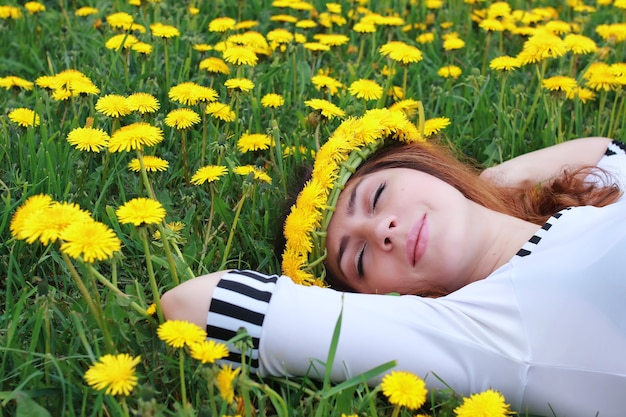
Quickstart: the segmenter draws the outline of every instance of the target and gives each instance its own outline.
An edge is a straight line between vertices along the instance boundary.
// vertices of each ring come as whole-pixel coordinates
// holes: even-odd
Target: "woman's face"
[[[423,172],[404,168],[392,168],[378,171],[350,181],[339,197],[335,212],[328,227],[327,244],[328,256],[325,264],[337,278],[359,292],[370,293],[390,293],[413,294],[432,288],[449,293],[471,282],[469,278],[475,257],[470,250],[464,250],[472,247],[472,212],[476,204],[467,199],[457,190],[445,182]]]

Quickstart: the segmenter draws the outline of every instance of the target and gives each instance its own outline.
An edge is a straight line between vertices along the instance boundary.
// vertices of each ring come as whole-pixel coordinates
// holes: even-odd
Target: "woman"
[[[424,377],[430,389],[448,386],[465,395],[491,388],[502,392],[515,411],[562,416],[619,416],[626,405],[626,283],[623,260],[626,253],[626,203],[612,181],[597,185],[611,174],[619,184],[626,179],[626,155],[621,144],[604,138],[584,138],[521,156],[483,173],[481,177],[499,185],[499,192],[447,158],[439,159],[435,146],[418,146],[431,162],[429,170],[388,167],[404,153],[381,151],[348,180],[341,172],[335,176],[336,200],[331,194],[319,225],[328,225],[327,238],[302,247],[315,258],[300,268],[310,272],[324,261],[326,273],[314,273],[360,293],[345,293],[326,288],[297,285],[289,277],[268,276],[252,271],[221,271],[188,281],[163,295],[162,303],[166,318],[192,321],[206,328],[210,337],[226,342],[242,325],[253,338],[252,366],[264,375],[324,375],[320,362],[326,358],[336,321],[341,311],[343,323],[331,377],[338,382],[395,359],[398,368]],[[568,201],[579,207],[561,209],[544,222],[537,222],[542,210],[529,210],[538,199],[515,199],[511,189],[541,183],[556,191],[562,183],[574,187],[549,203],[556,208]],[[582,182],[580,167],[597,166],[601,175],[590,175]],[[383,296],[389,292],[427,295]],[[340,162],[352,170],[352,156]],[[285,257],[291,254],[289,238]],[[404,149],[416,149],[416,145],[404,145]],[[590,202],[602,207],[582,205]],[[579,173],[566,175],[568,169]]]

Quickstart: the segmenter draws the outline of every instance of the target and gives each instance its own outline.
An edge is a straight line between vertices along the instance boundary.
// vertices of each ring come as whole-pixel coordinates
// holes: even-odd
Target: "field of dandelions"
[[[280,233],[283,204],[317,149],[343,120],[382,107],[404,112],[428,140],[443,141],[484,167],[525,152],[580,136],[601,135],[625,140],[626,4],[624,0],[512,1],[436,0],[343,0],[338,2],[282,0],[143,1],[145,0],[4,2],[0,6],[0,102],[0,205],[0,416],[414,416],[471,416],[478,409],[493,417],[508,414],[507,400],[490,390],[465,399],[453,392],[425,392],[422,376],[393,372],[378,387],[367,387],[359,377],[339,385],[308,379],[264,378],[214,362],[227,353],[226,346],[205,342],[203,330],[182,322],[163,322],[158,295],[191,277],[222,268],[250,268],[270,273],[280,273],[280,261],[274,250],[275,236]],[[245,346],[248,341],[243,333],[235,343]],[[364,377],[389,369],[388,363]]]

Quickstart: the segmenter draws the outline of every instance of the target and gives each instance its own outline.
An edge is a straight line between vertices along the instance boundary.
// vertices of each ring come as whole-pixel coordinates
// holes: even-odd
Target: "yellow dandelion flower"
[[[200,185],[206,182],[209,183],[217,181],[217,180],[228,172],[225,166],[208,165],[198,169],[191,179],[191,182],[196,185]]]
[[[255,52],[249,48],[242,46],[231,46],[223,51],[223,57],[226,62],[236,65],[244,65],[253,66],[257,64],[258,58]]]
[[[217,385],[220,395],[227,403],[231,403],[234,399],[234,388],[233,383],[240,371],[240,368],[233,370],[230,365],[221,369],[216,377],[216,381]]]
[[[123,96],[115,94],[109,94],[99,98],[96,103],[95,108],[97,111],[109,117],[116,117],[116,118],[128,115],[131,111],[128,106],[127,98]]]
[[[28,221],[23,224],[20,231],[16,237],[31,244],[38,240],[45,245],[56,242],[65,228],[74,223],[80,223],[92,220],[89,212],[83,210],[75,203],[60,202],[52,201],[49,206],[38,211],[37,214],[28,217]]]
[[[596,52],[598,48],[595,42],[590,38],[586,36],[578,34],[568,34],[563,40],[566,49],[576,55],[588,54]]]
[[[309,99],[304,102],[305,105],[319,111],[325,118],[331,119],[334,117],[340,117],[340,118],[345,116],[345,112],[341,109],[332,103],[326,100],[322,99]]]
[[[387,397],[390,403],[395,405],[402,406],[412,409],[417,409],[425,403],[427,391],[425,383],[421,378],[411,373],[403,371],[392,371],[391,373],[384,376],[381,382],[382,393]]]
[[[224,84],[228,89],[234,90],[238,90],[242,92],[247,92],[251,91],[254,87],[254,83],[250,80],[246,78],[232,78],[227,80]]]
[[[596,96],[595,92],[589,89],[581,87],[579,87],[574,90],[565,94],[568,99],[579,99],[582,103],[586,103],[589,101],[594,101]]]
[[[169,112],[164,121],[167,126],[175,128],[179,130],[187,129],[200,122],[201,120],[200,116],[194,111],[185,107],[180,109],[176,109]]]
[[[506,56],[500,56],[491,60],[489,67],[492,69],[499,71],[510,71],[520,67],[520,63],[518,58],[514,57]]]
[[[29,1],[24,4],[25,9],[31,14],[35,14],[46,10],[46,6],[39,2],[35,1]]]
[[[85,77],[86,78],[81,78],[74,81],[71,85],[69,90],[70,90],[72,96],[85,95],[90,94],[95,95],[100,93],[100,89],[94,85],[92,81]]]
[[[454,410],[457,417],[505,417],[511,414],[510,407],[506,402],[504,397],[498,392],[490,389],[481,393],[471,395],[469,398],[464,398],[463,403]]]
[[[416,41],[421,44],[428,44],[433,42],[435,38],[435,37],[434,33],[430,32],[426,33],[424,33],[417,36]]]
[[[312,77],[311,81],[317,90],[320,91],[325,88],[331,95],[335,95],[338,92],[339,88],[343,88],[345,86],[341,82],[330,76],[322,74],[319,74]]]
[[[218,360],[228,356],[229,352],[227,346],[222,343],[218,343],[213,340],[203,340],[203,341],[190,344],[190,356],[204,364],[209,363],[213,363]]]
[[[211,57],[204,59],[200,63],[198,67],[212,73],[219,73],[223,74],[228,75],[230,74],[230,70],[228,66],[225,61],[220,58],[216,57]]]
[[[269,108],[276,108],[281,107],[284,103],[284,99],[282,95],[274,93],[269,93],[265,95],[264,95],[261,100],[261,105],[264,107]]]
[[[16,76],[7,76],[0,78],[0,87],[5,88],[7,91],[13,88],[17,89],[32,90],[35,83]]]
[[[118,12],[108,15],[106,18],[106,22],[112,27],[118,29],[123,29],[129,26],[134,22],[134,18],[129,14],[125,12]]]
[[[135,44],[140,41],[133,35],[129,34],[119,34],[113,36],[106,41],[105,47],[110,50],[117,50],[121,48],[126,48],[126,49],[130,48]]]
[[[279,45],[289,43],[293,40],[293,34],[286,29],[278,28],[279,29],[270,30],[265,36],[267,40],[275,44]]]
[[[213,102],[208,104],[205,110],[205,113],[209,114],[214,117],[223,121],[227,122],[231,122],[235,120],[236,116],[235,112],[231,109],[230,105],[222,103],[217,102]]]
[[[424,126],[424,135],[427,137],[431,136],[437,133],[443,129],[450,125],[450,119],[446,117],[440,117],[436,118],[433,118],[425,121]]]
[[[89,16],[91,15],[98,14],[99,12],[100,11],[96,8],[85,6],[86,7],[81,7],[79,8],[74,12],[76,16],[83,17]]]
[[[309,19],[305,19],[303,20],[299,20],[296,24],[295,26],[298,28],[305,29],[311,29],[317,27],[317,23],[314,21]]]
[[[188,321],[172,320],[167,320],[158,327],[157,332],[159,339],[165,342],[170,346],[176,348],[180,348],[204,341],[207,337],[206,331],[197,325]]]
[[[49,195],[39,194],[28,198],[15,212],[10,223],[10,229],[12,236],[23,240],[26,238],[22,233],[24,227],[41,214],[46,209],[50,207],[54,200]]]
[[[34,127],[39,126],[40,122],[40,117],[33,110],[26,108],[18,108],[11,111],[8,115],[9,119],[13,122],[22,127]]]
[[[97,390],[106,390],[105,393],[112,395],[129,395],[137,384],[138,379],[135,373],[135,368],[142,358],[139,356],[133,357],[128,354],[122,354],[114,355],[108,354],[99,358],[99,360],[88,369],[84,375],[85,379],[89,385]]]
[[[356,81],[355,81],[350,85],[349,90],[350,94],[351,94],[357,98],[367,100],[377,100],[381,98],[383,93],[383,88],[379,84],[374,81],[366,79],[361,79]]]
[[[547,89],[551,91],[562,91],[567,93],[572,91],[578,88],[578,83],[574,78],[566,76],[553,76],[542,80],[542,86]]]
[[[388,108],[391,111],[401,111],[409,118],[413,116],[417,113],[419,106],[419,102],[415,100],[411,99],[407,99],[396,102]]]
[[[11,19],[15,20],[23,18],[22,17],[22,12],[20,8],[19,7],[11,6],[0,6],[0,19]]]
[[[168,169],[169,165],[168,161],[158,157],[149,155],[143,156],[143,160],[146,171],[151,172],[164,171]],[[140,160],[138,158],[134,158],[128,165],[129,170],[136,172],[140,172],[141,168]]]
[[[615,89],[620,86],[619,80],[611,66],[602,62],[596,62],[591,65],[583,75],[586,86],[594,90],[599,91],[599,90],[610,91]]]
[[[461,49],[465,47],[465,42],[461,39],[457,37],[449,37],[449,38],[445,40],[443,44],[443,48],[447,51],[449,51]]]
[[[304,48],[313,52],[318,52],[329,51],[331,46],[323,44],[319,42],[307,42],[303,44]]]
[[[504,23],[496,18],[488,18],[483,20],[478,24],[480,28],[487,32],[503,32],[505,29]]]
[[[613,24],[601,24],[595,27],[596,32],[606,41],[610,43],[617,43],[626,40],[626,23],[615,23]]]
[[[160,38],[167,39],[180,36],[180,31],[175,27],[171,25],[161,24],[163,23],[156,22],[149,26],[153,36],[159,37]]]
[[[447,66],[441,67],[437,72],[437,73],[440,77],[447,78],[451,78],[455,79],[459,77],[462,73],[462,71],[460,67],[453,65],[449,65]]]
[[[237,142],[237,147],[242,153],[246,153],[252,151],[263,150],[268,149],[272,142],[272,139],[269,135],[260,133],[251,134],[246,132],[241,136]]]
[[[549,58],[556,58],[564,55],[567,51],[564,41],[558,36],[548,32],[543,31],[541,32],[537,32],[525,42],[522,50],[518,55],[521,64],[524,65],[539,62]]]
[[[138,226],[148,224],[155,224],[160,222],[165,218],[166,212],[161,203],[153,199],[140,197],[130,200],[116,210],[116,214],[121,224],[131,224]]]
[[[236,21],[229,17],[221,17],[212,20],[209,24],[208,29],[211,32],[220,32],[222,33],[231,30],[235,29]]]
[[[284,224],[283,231],[285,237],[296,250],[298,252],[307,252],[313,249],[313,240],[309,232],[319,221],[314,210],[294,210],[293,207]]]
[[[134,43],[131,47],[132,50],[136,52],[144,55],[148,55],[152,53],[153,48],[152,45],[148,44],[144,42],[136,42],[138,43]]]
[[[172,100],[184,105],[195,105],[201,102],[213,101],[217,99],[217,92],[211,88],[200,85],[194,82],[184,82],[175,86],[171,87],[168,93],[168,97]]]
[[[152,95],[148,93],[142,92],[137,92],[132,94],[126,98],[126,104],[129,111],[131,112],[135,111],[141,114],[152,113],[156,112],[160,108],[160,104],[158,100]]]
[[[250,29],[259,25],[259,22],[255,20],[245,20],[236,23],[234,29],[239,30],[245,30]]]
[[[155,303],[152,303],[146,310],[146,314],[150,316],[154,316],[157,312],[157,307]]]
[[[134,150],[143,148],[145,146],[152,146],[163,141],[163,133],[161,129],[143,122],[138,122],[120,128],[113,133],[109,140],[108,148],[110,152],[118,152]]]
[[[204,43],[200,43],[198,44],[193,44],[192,48],[197,51],[202,52],[207,52],[212,50],[213,48],[213,46],[209,44]]]
[[[422,52],[417,48],[400,41],[392,41],[383,45],[379,48],[379,52],[384,56],[388,56],[392,60],[405,64],[420,62],[423,58]]]
[[[104,130],[91,127],[79,127],[72,130],[67,137],[67,141],[81,151],[99,152],[108,146],[109,136]]]
[[[353,30],[358,33],[375,33],[377,29],[375,24],[370,22],[358,22],[353,26]]]
[[[61,232],[60,237],[63,242],[61,246],[60,250],[73,258],[77,259],[81,257],[86,262],[91,263],[97,260],[101,260],[110,259],[115,252],[119,252],[121,248],[121,241],[116,235],[114,231],[104,224],[90,219],[89,221],[75,222],[69,225]]]
[[[272,185],[272,180],[270,176],[262,170],[254,166],[250,165],[246,165],[244,166],[239,166],[234,168],[233,172],[239,175],[246,176],[252,174],[254,179],[265,182]]]
[[[343,45],[348,43],[350,39],[347,35],[333,34],[317,34],[312,37],[319,42],[325,45],[331,46],[338,46]]]

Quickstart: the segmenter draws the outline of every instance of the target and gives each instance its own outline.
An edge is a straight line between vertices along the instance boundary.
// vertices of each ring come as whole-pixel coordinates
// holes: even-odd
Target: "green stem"
[[[186,183],[189,184],[189,177],[187,161],[186,146],[186,129],[182,129],[181,132],[182,155],[183,162],[184,178]]]
[[[167,240],[164,228],[164,223],[156,225],[160,233],[163,246],[167,258],[174,283],[178,286],[179,282],[176,266],[171,251],[170,242]],[[149,180],[143,159],[143,152],[141,149],[137,149],[137,157],[140,163],[141,173],[144,184],[151,198],[158,202],[156,195]],[[180,253],[176,245],[173,245],[181,259],[184,263],[184,259]]]
[[[214,213],[214,196],[215,192],[214,189],[213,184],[209,184],[210,192],[210,210],[208,219],[207,224],[207,228],[204,239],[200,259],[200,268],[202,265],[207,252],[210,239],[212,224]]]
[[[185,409],[187,405],[187,399],[186,388],[184,368],[184,357],[185,355],[183,349],[179,349],[179,377],[181,385],[181,393],[183,409]]]
[[[530,124],[534,115],[538,102],[539,98],[542,94],[542,89],[539,87],[535,89],[535,93],[532,105],[528,113],[527,112],[526,120],[520,132],[519,137],[523,140],[524,135]],[[543,60],[541,70],[540,72],[538,67],[536,67],[538,73],[538,77],[537,81],[540,85],[546,70],[547,66],[547,61]]]
[[[230,231],[225,250],[223,255],[222,262],[219,269],[224,269],[228,258],[237,225],[243,205],[248,195],[248,191],[245,191],[240,199],[237,204],[236,209],[235,216]]]
[[[129,300],[131,297],[127,294],[123,292],[118,288],[110,281],[94,268],[92,264],[84,264],[98,280],[102,284],[113,292],[116,296],[124,298],[125,300]],[[146,314],[145,308],[142,307],[134,301],[130,301],[130,306],[137,312],[145,316]]]
[[[153,199],[158,201],[154,191],[147,175],[147,170],[146,170],[143,158],[143,149],[137,149],[136,151],[138,160],[140,164],[142,179],[150,197]]]
[[[144,252],[146,260],[146,265],[148,270],[149,280],[151,288],[153,295],[153,300],[156,305],[157,313],[160,322],[164,322],[164,318],[160,301],[160,296],[153,268],[147,233],[145,226],[140,226],[138,230],[141,240],[143,244]]]
[[[61,254],[70,272],[70,274],[78,288],[82,297],[86,302],[101,330],[108,350],[112,352],[115,348],[113,341],[106,327],[101,307],[95,304],[90,293],[68,256],[68,255],[62,252]]]

